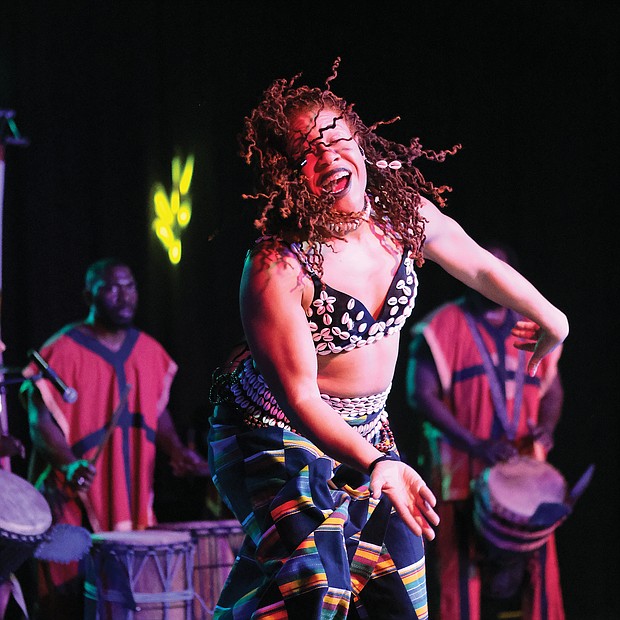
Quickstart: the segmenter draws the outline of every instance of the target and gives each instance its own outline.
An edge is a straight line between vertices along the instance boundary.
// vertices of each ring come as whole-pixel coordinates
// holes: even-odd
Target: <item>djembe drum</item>
[[[0,469],[0,492],[2,496],[0,503],[0,583],[7,580],[10,574],[16,570],[23,562],[34,554],[38,545],[43,541],[52,523],[52,516],[50,508],[43,495],[32,486],[29,482],[10,472]]]
[[[238,521],[232,520],[195,521],[157,524],[158,529],[189,532],[196,545],[196,550],[194,566],[194,587],[197,597],[194,607],[194,617],[198,620],[208,620],[212,618],[214,608],[245,536],[242,528]]]
[[[192,575],[195,547],[189,533],[150,529],[142,531],[116,532],[104,532],[91,535],[93,544],[86,565],[85,600],[85,617],[89,620],[193,620],[193,605],[195,593],[193,587]]]
[[[554,531],[571,512],[571,507],[567,502],[567,484],[562,474],[549,463],[524,456],[520,456],[506,462],[500,463],[484,470],[474,484],[474,524],[482,542],[481,574],[483,591],[494,598],[508,598],[514,595],[522,582],[527,562],[531,554],[544,545]]]
[[[476,482],[475,489],[475,505],[474,516],[476,525],[481,535],[492,544],[501,549],[516,552],[530,552],[541,547],[571,510],[566,503],[567,493],[567,484],[562,474],[549,463],[522,456],[499,464],[485,470]]]

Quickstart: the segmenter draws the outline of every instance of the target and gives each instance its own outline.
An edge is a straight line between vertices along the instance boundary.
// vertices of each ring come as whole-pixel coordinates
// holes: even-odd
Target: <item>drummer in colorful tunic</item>
[[[167,406],[170,388],[178,367],[158,341],[132,325],[138,302],[137,286],[131,269],[122,261],[107,257],[91,265],[86,272],[84,295],[90,312],[84,321],[68,325],[51,337],[40,350],[41,356],[61,379],[77,391],[78,397],[75,403],[66,403],[49,381],[44,378],[25,383],[33,448],[30,479],[45,495],[52,509],[55,523],[82,525],[96,532],[119,530],[140,530],[156,524],[153,508],[155,459],[157,447],[169,456],[173,472],[178,475],[206,474],[209,466],[197,453],[183,445],[177,434]],[[68,606],[74,604],[80,609],[83,596],[82,577],[75,562],[67,565],[40,562],[39,603],[47,617],[82,617],[69,615]],[[42,376],[37,366],[33,362],[23,371],[26,377]],[[108,436],[107,430],[112,423],[113,429]]]
[[[543,359],[534,378],[526,375],[526,353],[514,347],[519,341],[510,330],[520,318],[516,313],[489,300],[470,289],[464,295],[442,304],[413,326],[408,366],[407,391],[413,410],[424,419],[424,468],[438,499],[437,511],[443,521],[427,562],[435,567],[438,618],[445,620],[462,617],[477,620],[504,612],[517,611],[529,620],[564,620],[564,612],[555,539],[552,534],[543,548],[531,553],[499,554],[482,542],[475,525],[474,484],[487,467],[512,460],[520,454],[544,461],[553,445],[553,433],[560,418],[563,402],[563,390],[558,367],[562,345]],[[487,250],[513,267],[517,267],[517,258],[513,248],[493,240],[483,244]]]
[[[413,309],[417,285],[414,267],[431,258],[464,283],[531,319],[520,324],[524,350],[532,351],[527,370],[533,375],[542,358],[560,344],[568,334],[567,318],[519,274],[475,243],[456,222],[441,212],[443,190],[425,179],[413,163],[419,157],[440,161],[449,153],[424,150],[416,139],[404,146],[378,136],[377,125],[366,126],[351,106],[332,92],[329,84],[336,76],[338,60],[324,89],[297,85],[298,79],[275,81],[245,122],[244,153],[246,161],[257,165],[259,215],[255,222],[261,237],[248,254],[241,282],[240,304],[247,349],[236,353],[214,378],[209,457],[215,483],[248,534],[214,614],[218,618],[399,618],[427,618],[427,603],[423,536],[432,540],[438,521],[434,496],[416,471],[401,461],[385,407],[399,350],[399,333]]]

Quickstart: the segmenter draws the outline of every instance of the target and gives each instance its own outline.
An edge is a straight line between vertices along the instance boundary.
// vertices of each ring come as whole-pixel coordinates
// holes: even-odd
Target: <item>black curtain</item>
[[[518,250],[522,271],[571,318],[571,331],[561,362],[567,402],[550,459],[572,483],[592,461],[598,465],[594,480],[572,515],[557,531],[568,617],[610,618],[619,614],[612,579],[618,535],[612,506],[617,504],[618,407],[612,390],[617,368],[615,334],[617,267],[614,230],[618,156],[618,9],[613,2],[560,1],[404,2],[328,8],[290,3],[114,2],[9,2],[0,20],[0,107],[15,110],[18,127],[31,143],[27,148],[7,147],[4,210],[2,327],[7,365],[23,365],[28,348],[39,346],[54,330],[85,315],[81,294],[85,266],[104,255],[120,255],[134,267],[141,295],[137,324],[159,339],[181,366],[170,404],[181,435],[207,428],[209,376],[239,336],[237,293],[242,261],[252,237],[253,207],[240,197],[251,189],[251,178],[237,152],[236,135],[261,92],[273,79],[303,73],[305,81],[323,84],[337,55],[343,57],[339,75],[331,87],[353,103],[366,122],[402,117],[384,130],[402,142],[419,135],[426,147],[438,149],[462,142],[463,150],[444,164],[422,164],[427,177],[454,187],[447,210],[476,238],[502,238]],[[192,221],[182,238],[185,250],[180,264],[172,267],[152,233],[151,188],[158,181],[170,190],[172,157],[195,154]],[[413,321],[457,291],[456,283],[430,264],[420,270],[421,290]],[[28,442],[25,415],[8,389],[10,429]],[[404,407],[403,364],[408,339],[406,329],[390,407]],[[160,507],[178,496],[179,483],[165,475],[165,463]]]

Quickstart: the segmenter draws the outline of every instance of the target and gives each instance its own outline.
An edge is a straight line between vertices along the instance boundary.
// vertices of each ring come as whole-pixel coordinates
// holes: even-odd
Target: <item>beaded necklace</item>
[[[361,225],[363,221],[367,221],[369,217],[371,208],[371,204],[367,194],[365,197],[365,205],[364,209],[358,212],[334,215],[325,225],[328,230],[333,234],[337,236],[343,236],[358,229]]]

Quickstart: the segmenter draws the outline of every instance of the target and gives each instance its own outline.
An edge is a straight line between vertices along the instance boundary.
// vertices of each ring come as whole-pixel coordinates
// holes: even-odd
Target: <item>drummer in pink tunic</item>
[[[33,451],[29,478],[46,496],[52,508],[55,522],[83,525],[96,532],[116,530],[140,530],[155,524],[153,509],[153,490],[156,447],[169,455],[173,472],[178,475],[207,473],[208,465],[198,454],[183,445],[178,436],[167,408],[170,387],[177,369],[175,362],[154,338],[132,326],[138,299],[136,283],[130,268],[117,259],[104,259],[90,266],[86,275],[85,297],[91,311],[84,321],[66,326],[50,338],[40,350],[41,356],[64,382],[77,390],[78,397],[75,403],[66,403],[49,381],[42,378],[26,384]],[[40,581],[40,595],[67,593],[74,602],[82,597],[82,578],[75,563],[67,565],[41,563],[45,578]],[[29,378],[41,373],[33,362],[23,372]],[[114,416],[116,425],[108,438],[106,432]],[[120,403],[124,393],[127,402]]]
[[[530,620],[563,620],[564,613],[555,540],[552,535],[544,546],[531,555],[481,554],[485,549],[479,542],[473,519],[472,484],[487,466],[506,461],[520,453],[544,460],[553,445],[553,433],[561,413],[563,394],[558,368],[562,344],[542,359],[534,376],[527,374],[527,354],[514,346],[521,341],[511,331],[521,316],[472,291],[461,298],[444,304],[414,326],[408,370],[408,395],[415,410],[425,416],[426,464],[432,488],[438,498],[437,511],[441,519],[429,562],[436,569],[438,620],[468,619],[480,620],[488,607],[522,608],[523,618]],[[497,242],[485,244],[486,250],[516,268],[516,258],[511,248]],[[503,591],[495,591],[501,582]]]

